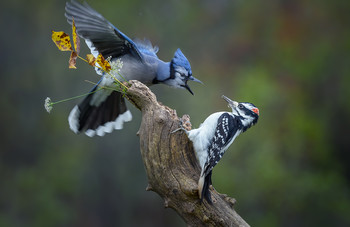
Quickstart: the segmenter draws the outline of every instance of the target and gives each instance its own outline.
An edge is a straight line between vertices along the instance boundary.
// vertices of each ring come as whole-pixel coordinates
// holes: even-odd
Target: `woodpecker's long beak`
[[[227,97],[223,95],[222,94],[222,98],[226,101],[228,102],[228,106],[233,109],[236,109],[239,103],[235,101],[233,101]]]

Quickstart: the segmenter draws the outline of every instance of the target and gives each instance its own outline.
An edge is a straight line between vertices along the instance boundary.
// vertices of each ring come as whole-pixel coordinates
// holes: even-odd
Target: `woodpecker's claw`
[[[180,117],[179,122],[180,120],[180,128],[177,129],[171,132],[171,134],[172,134],[181,130],[185,131],[186,133],[187,131],[183,126],[183,121]]]

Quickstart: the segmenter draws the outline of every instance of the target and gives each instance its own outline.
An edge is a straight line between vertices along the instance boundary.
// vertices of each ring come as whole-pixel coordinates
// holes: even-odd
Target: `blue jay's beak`
[[[226,101],[228,102],[228,106],[233,109],[236,110],[237,107],[239,103],[235,101],[233,101],[227,97],[223,95],[222,94],[222,98]]]
[[[191,75],[188,79],[183,87],[187,89],[193,96],[194,94],[190,88],[187,83],[188,81],[189,80],[203,84],[201,81],[195,78]]]
[[[187,84],[187,81],[186,83],[183,87],[189,91],[193,96],[194,94],[190,88]]]
[[[190,75],[189,80],[203,84],[203,82],[202,82],[196,78],[192,76],[191,77]]]

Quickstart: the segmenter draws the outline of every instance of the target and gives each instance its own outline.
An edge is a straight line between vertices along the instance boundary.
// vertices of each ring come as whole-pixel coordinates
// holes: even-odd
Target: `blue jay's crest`
[[[197,82],[202,83],[201,81],[193,77],[191,67],[189,62],[180,49],[177,49],[171,62],[170,67],[170,77],[168,81],[164,83],[166,83],[171,86],[176,87],[183,88],[187,89],[193,96],[193,92],[187,84],[188,80],[194,81]]]
[[[174,58],[173,57],[172,62],[173,66],[181,66],[185,68],[188,71],[189,75],[192,75],[191,67],[189,62],[188,60],[179,48],[178,48],[175,53]]]

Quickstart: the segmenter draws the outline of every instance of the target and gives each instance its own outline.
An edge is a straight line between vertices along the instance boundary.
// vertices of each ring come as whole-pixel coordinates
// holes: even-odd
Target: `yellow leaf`
[[[105,58],[101,55],[103,54],[99,54],[96,60],[96,61],[100,66],[103,71],[108,72],[111,70],[111,66],[107,60],[105,60]]]
[[[72,48],[69,35],[68,35],[62,31],[58,32],[52,31],[52,39],[54,43],[55,43],[59,50],[64,51],[72,51]]]
[[[76,28],[73,16],[72,19],[72,32],[73,42],[78,56],[80,52],[80,39],[78,35],[77,36]]]
[[[88,62],[88,64],[92,65],[90,66],[95,66],[96,60],[96,59],[92,54],[88,54],[87,53],[86,58]]]
[[[76,60],[78,55],[77,54],[75,51],[72,51],[71,54],[69,61],[69,68],[72,69],[76,69]]]

